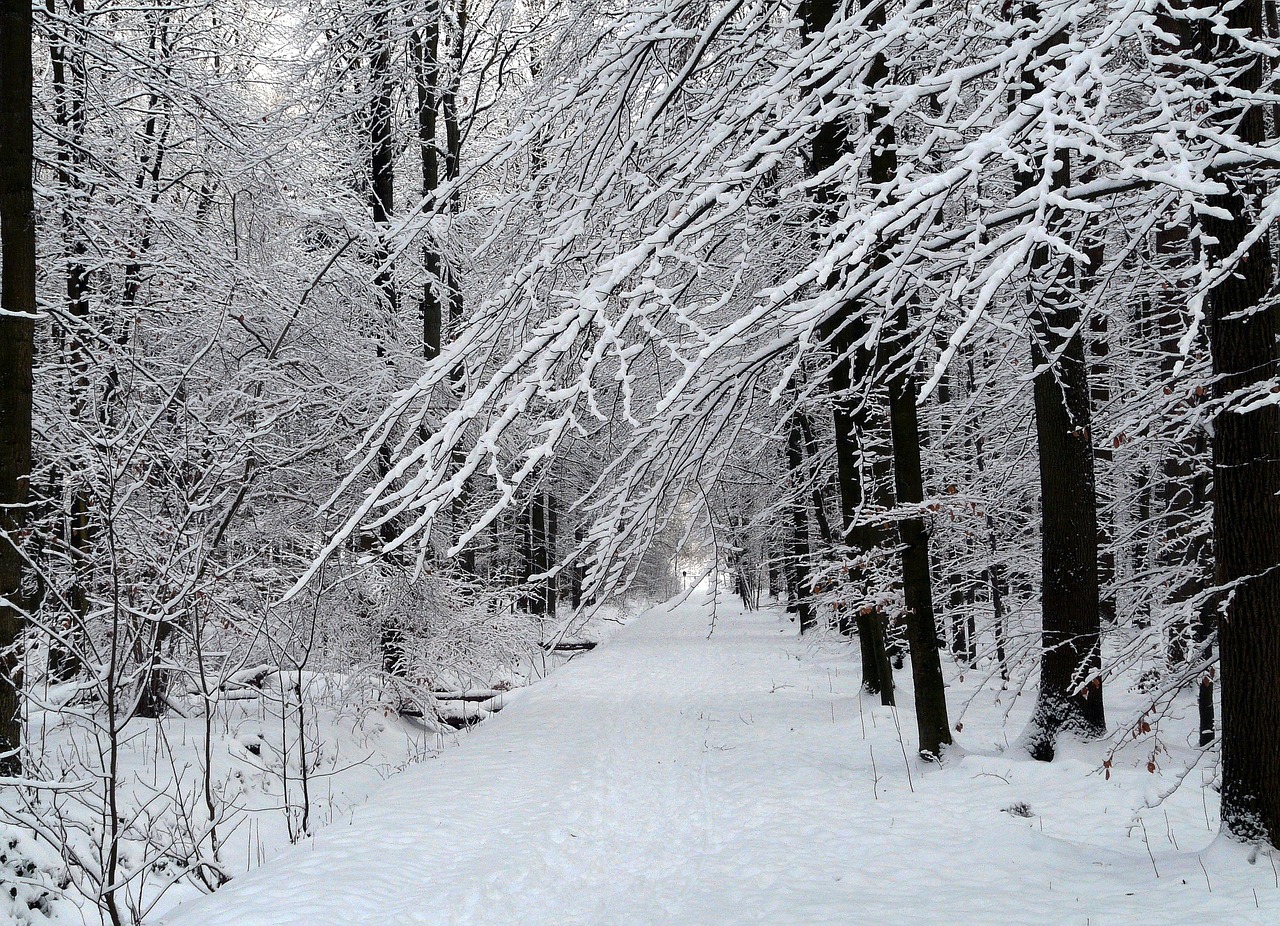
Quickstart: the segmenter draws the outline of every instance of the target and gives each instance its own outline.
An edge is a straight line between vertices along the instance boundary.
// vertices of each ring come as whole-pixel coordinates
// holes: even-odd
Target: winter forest
[[[0,0],[0,924],[430,924],[549,925],[1274,923],[1280,906],[1280,2],[1261,0]]]

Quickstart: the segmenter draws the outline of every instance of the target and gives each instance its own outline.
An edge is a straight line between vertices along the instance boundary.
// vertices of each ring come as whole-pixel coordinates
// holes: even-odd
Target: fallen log
[[[595,648],[598,644],[594,641],[587,641],[563,641],[543,646],[549,653],[572,653],[589,651]]]

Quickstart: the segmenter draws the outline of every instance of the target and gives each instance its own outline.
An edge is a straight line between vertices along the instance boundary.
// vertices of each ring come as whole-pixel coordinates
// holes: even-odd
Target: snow
[[[829,638],[803,641],[776,611],[746,613],[721,601],[715,613],[701,601],[652,608],[600,646],[523,692],[452,748],[391,778],[364,806],[216,893],[182,905],[163,921],[167,926],[257,926],[385,924],[616,926],[627,924],[1005,924],[1270,923],[1280,921],[1280,879],[1266,854],[1250,865],[1248,848],[1219,839],[1212,793],[1189,785],[1157,807],[1134,814],[1180,770],[1146,771],[1146,757],[1118,751],[1108,779],[1100,768],[1107,744],[1066,744],[1053,764],[1037,763],[1012,750],[976,752],[998,730],[1011,693],[952,672],[952,700],[971,698],[959,749],[940,768],[915,761],[909,704],[898,714],[859,694],[855,646]]]

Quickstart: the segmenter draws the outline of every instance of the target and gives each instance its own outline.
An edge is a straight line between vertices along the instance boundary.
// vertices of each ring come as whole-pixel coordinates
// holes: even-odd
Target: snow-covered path
[[[1143,842],[1098,829],[1107,812],[1096,792],[1124,797],[1082,762],[1065,758],[1047,768],[1022,759],[968,756],[939,769],[906,762],[891,712],[859,697],[851,651],[803,645],[775,614],[721,610],[711,638],[707,608],[688,604],[650,610],[601,647],[513,698],[508,707],[443,754],[392,779],[349,823],[338,822],[215,894],[184,905],[164,921],[171,926],[398,926],[415,923],[478,926],[650,926],[742,924],[1111,924],[1279,922],[1280,896],[1264,863],[1250,868],[1237,848],[1184,832],[1182,851],[1148,854]],[[1003,811],[1019,798],[1045,812],[1027,820]],[[1113,829],[1121,833],[1124,809],[1111,806]],[[1192,826],[1176,813],[1172,826]]]

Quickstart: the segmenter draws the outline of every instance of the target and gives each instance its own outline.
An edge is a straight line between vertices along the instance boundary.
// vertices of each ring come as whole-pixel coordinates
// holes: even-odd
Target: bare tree
[[[32,359],[36,304],[35,221],[33,199],[32,47],[32,8],[29,2],[6,0],[0,10],[0,524],[0,773],[18,775],[22,769],[18,645],[23,627],[23,541],[32,457]]]

